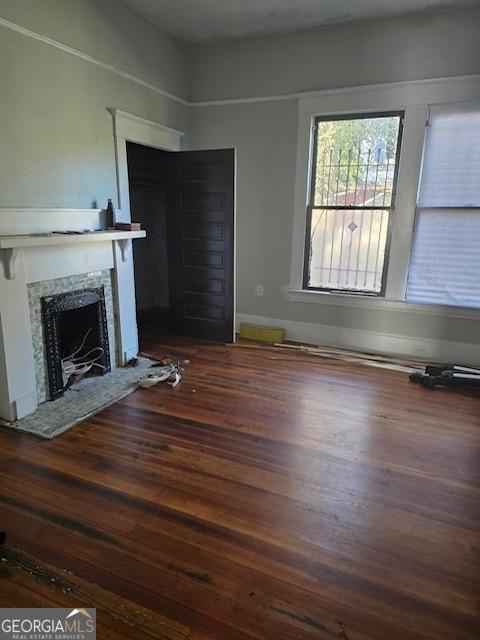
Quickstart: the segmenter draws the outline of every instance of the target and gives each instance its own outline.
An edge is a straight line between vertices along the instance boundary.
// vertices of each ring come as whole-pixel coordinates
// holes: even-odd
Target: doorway
[[[153,325],[167,328],[175,334],[230,343],[234,340],[234,149],[184,152],[170,152],[126,141],[131,218],[147,231],[147,239],[134,247],[134,264],[137,307],[137,321],[140,333],[144,327]]]
[[[127,157],[129,180],[130,205],[132,220],[139,223],[147,233],[145,240],[134,244],[134,264],[137,322],[140,327],[146,324],[168,323],[169,315],[169,290],[166,215],[167,152],[127,141]]]

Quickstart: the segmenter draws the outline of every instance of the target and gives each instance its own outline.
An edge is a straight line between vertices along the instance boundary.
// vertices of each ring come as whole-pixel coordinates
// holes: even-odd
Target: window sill
[[[480,309],[457,307],[442,305],[411,303],[401,300],[387,299],[383,297],[344,293],[336,293],[287,288],[286,293],[289,300],[295,302],[321,304],[344,307],[384,310],[445,317],[463,319],[480,320]]]

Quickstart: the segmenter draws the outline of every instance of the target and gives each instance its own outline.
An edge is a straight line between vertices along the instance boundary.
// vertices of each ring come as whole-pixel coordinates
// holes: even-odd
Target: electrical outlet
[[[255,283],[254,292],[256,296],[258,296],[262,297],[264,294],[264,285],[259,283]]]

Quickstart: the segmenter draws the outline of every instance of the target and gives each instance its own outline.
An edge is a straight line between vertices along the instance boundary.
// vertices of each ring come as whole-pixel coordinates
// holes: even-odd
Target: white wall
[[[190,141],[195,148],[235,147],[237,151],[237,307],[240,319],[283,324],[294,338],[372,348],[371,332],[378,336],[379,349],[400,352],[420,352],[429,357],[480,358],[480,330],[478,320],[466,317],[449,318],[445,313],[423,313],[410,304],[406,310],[359,307],[291,301],[283,291],[289,283],[295,185],[298,103],[296,98],[255,102],[248,101],[260,96],[384,82],[480,73],[480,10],[438,13],[419,17],[336,27],[303,34],[199,47],[193,59],[192,99],[206,101],[239,98],[234,104],[214,104],[191,109]],[[264,298],[254,296],[255,281],[265,285]],[[349,97],[346,93],[344,108],[348,111]]]
[[[106,0],[0,0],[0,197],[0,207],[56,207],[89,208],[95,203],[104,208],[108,198],[116,196],[115,169],[111,117],[106,107],[114,107],[178,129],[187,130],[188,108],[177,100],[165,97],[162,92],[175,94],[180,99],[187,97],[188,86],[186,52],[184,47],[129,10],[119,2]],[[82,55],[93,57],[92,62],[62,49],[61,44],[73,48]],[[32,33],[26,35],[13,29],[15,25]],[[126,78],[124,74],[131,74],[133,79]],[[113,65],[113,70],[102,65]]]
[[[0,232],[4,234],[44,229],[74,228],[97,227],[100,219],[98,208],[105,208],[109,197],[118,205],[116,163],[122,176],[122,217],[128,219],[128,183],[124,140],[120,140],[117,126],[118,153],[116,162],[111,108],[139,116],[171,128],[186,131],[188,123],[188,82],[186,49],[115,0],[0,0]],[[24,260],[21,255],[17,260],[19,273],[15,280],[8,279],[0,268],[0,332],[9,336],[0,345],[0,414],[8,420],[25,416],[36,408],[36,398]],[[130,253],[122,260],[120,248],[116,245],[110,252],[111,267],[115,264],[116,299],[118,306],[119,356],[122,363],[138,353],[133,278],[133,261]],[[65,260],[48,260],[51,269],[65,267],[70,274],[83,273],[91,253],[83,247],[76,252],[69,251]],[[150,127],[135,117],[130,127],[137,131]],[[172,131],[162,129],[167,139]]]
[[[191,99],[196,100],[229,99],[272,95],[365,84],[469,74],[478,72],[480,61],[480,9],[458,10],[419,14],[407,17],[334,26],[294,34],[199,46],[190,49],[189,63],[191,70]]]
[[[330,27],[305,33],[220,44],[183,47],[115,0],[0,0],[0,207],[102,207],[116,192],[112,124],[106,107],[114,107],[189,133],[190,148],[236,147],[238,155],[237,196],[237,309],[241,315],[280,320],[295,332],[319,327],[318,339],[348,342],[347,335],[368,331],[388,336],[407,336],[442,343],[480,344],[478,323],[472,319],[387,309],[293,302],[282,291],[289,282],[295,181],[298,98],[243,103],[243,99],[373,83],[479,73],[480,69],[480,9],[427,14],[408,18]],[[186,101],[219,101],[239,98],[239,103],[189,107]],[[256,297],[253,292],[255,281],[265,284],[264,298]],[[30,31],[27,35],[6,27],[4,21]]]

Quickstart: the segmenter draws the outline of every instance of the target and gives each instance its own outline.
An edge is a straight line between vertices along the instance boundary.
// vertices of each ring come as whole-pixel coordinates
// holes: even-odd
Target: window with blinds
[[[407,301],[480,308],[480,102],[435,106],[430,109],[426,138],[406,296]]]

